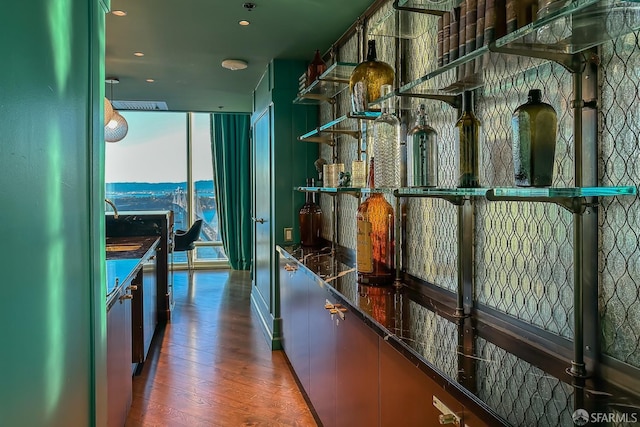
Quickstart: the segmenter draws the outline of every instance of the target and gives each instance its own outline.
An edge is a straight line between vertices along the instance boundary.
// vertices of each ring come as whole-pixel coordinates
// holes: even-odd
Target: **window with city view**
[[[193,254],[195,262],[215,262],[226,261],[219,234],[210,139],[210,114],[202,113],[123,111],[122,115],[126,118],[129,128],[127,136],[119,142],[106,144],[105,165],[106,197],[112,200],[120,211],[172,210],[174,214],[174,228],[185,230],[197,219],[203,219],[203,225],[199,241]],[[174,253],[174,263],[187,262],[186,253]]]

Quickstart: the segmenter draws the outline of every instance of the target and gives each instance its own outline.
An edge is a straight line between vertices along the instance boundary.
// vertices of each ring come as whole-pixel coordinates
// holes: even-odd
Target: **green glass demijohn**
[[[512,147],[515,181],[516,186],[531,187],[544,187],[552,185],[557,132],[557,114],[552,106],[541,101],[541,89],[531,89],[528,94],[528,101],[516,109],[512,116]]]
[[[368,40],[368,48],[367,59],[356,66],[350,77],[350,89],[352,108],[352,112],[361,112],[378,109],[381,107],[369,106],[369,103],[381,97],[380,89],[384,85],[393,85],[395,76],[393,68],[388,64],[377,59],[375,40]]]

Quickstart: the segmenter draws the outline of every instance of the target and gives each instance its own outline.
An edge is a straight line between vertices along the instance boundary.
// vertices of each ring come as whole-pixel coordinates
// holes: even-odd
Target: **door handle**
[[[261,218],[256,218],[252,217],[252,220],[261,224],[266,223],[264,222],[268,222],[265,219]]]
[[[133,299],[133,295],[129,294],[126,294],[119,297],[119,300],[122,304],[125,300],[132,299]]]

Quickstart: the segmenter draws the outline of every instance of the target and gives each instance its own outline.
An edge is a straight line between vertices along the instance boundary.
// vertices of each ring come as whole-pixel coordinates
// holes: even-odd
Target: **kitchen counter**
[[[472,316],[461,318],[455,316],[455,301],[442,301],[415,286],[373,286],[358,284],[353,263],[325,252],[294,247],[277,247],[277,251],[288,261],[285,270],[305,272],[373,330],[474,413],[483,413],[482,418],[495,420],[489,425],[526,426],[557,426],[574,425],[572,417],[576,409],[586,409],[590,414],[601,413],[623,422],[640,421],[640,398],[604,383],[596,378],[575,379],[564,371],[570,362],[559,357],[552,357],[548,351],[509,335],[505,330],[482,322]]]
[[[153,236],[133,236],[129,237],[106,237],[106,286],[107,308],[111,306],[115,300],[114,296],[120,285],[129,282],[136,274],[139,269],[152,255],[159,243],[160,238]]]

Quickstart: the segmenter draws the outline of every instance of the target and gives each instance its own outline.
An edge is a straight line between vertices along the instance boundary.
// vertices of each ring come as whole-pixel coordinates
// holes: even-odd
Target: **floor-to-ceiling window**
[[[202,231],[192,255],[196,264],[226,264],[226,259],[220,239],[214,189],[210,134],[210,114],[201,113],[151,112],[139,111],[120,111],[128,123],[129,131],[124,139],[116,143],[106,143],[106,196],[115,203],[119,211],[173,210],[176,230],[185,230],[197,219],[203,219]],[[174,256],[174,263],[186,263],[188,254],[178,251]]]

